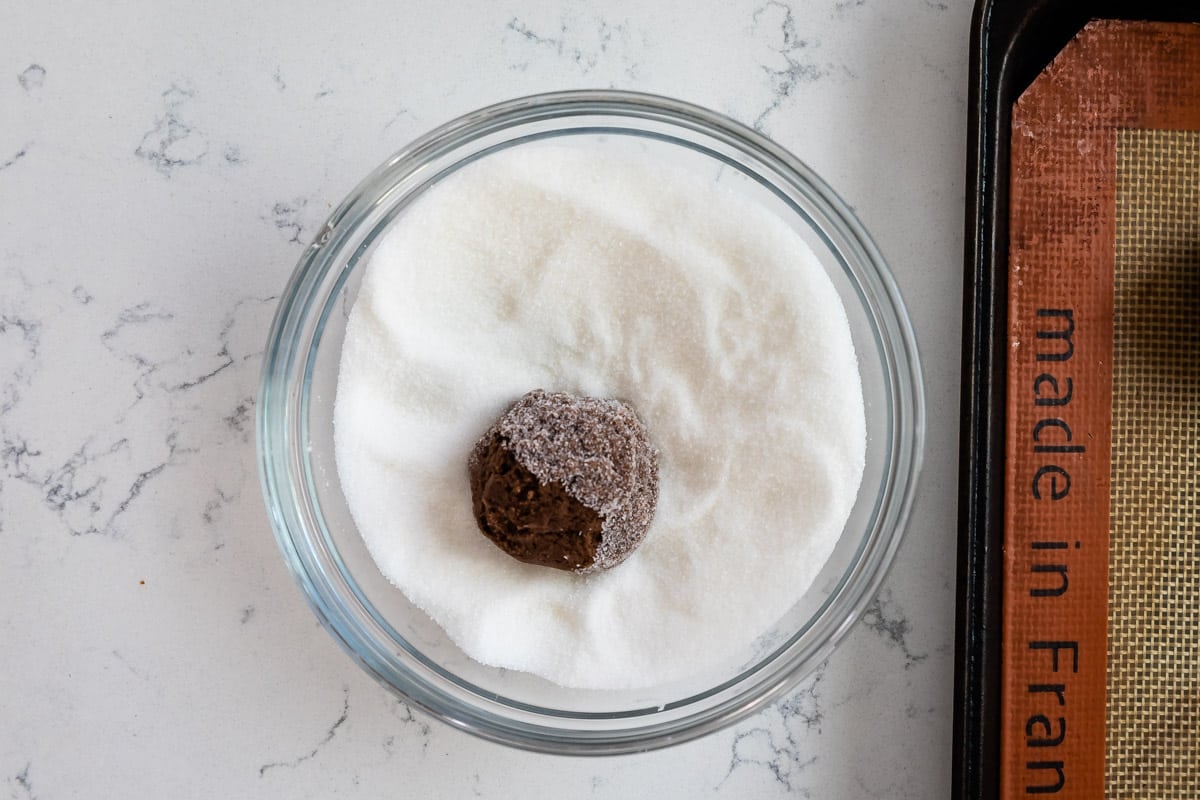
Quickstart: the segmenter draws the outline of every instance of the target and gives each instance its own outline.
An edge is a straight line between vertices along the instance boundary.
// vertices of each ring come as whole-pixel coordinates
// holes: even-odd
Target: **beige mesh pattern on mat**
[[[1111,527],[1107,694],[1106,797],[1110,799],[1196,800],[1200,795],[1200,412],[1200,131],[1129,130],[1118,132],[1113,377]]]

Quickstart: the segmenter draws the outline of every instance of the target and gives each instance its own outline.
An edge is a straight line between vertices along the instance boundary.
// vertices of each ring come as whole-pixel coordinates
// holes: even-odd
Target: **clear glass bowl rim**
[[[602,755],[645,751],[692,740],[743,719],[788,691],[831,654],[874,597],[897,551],[915,495],[922,457],[925,427],[923,388],[915,337],[900,294],[882,255],[852,211],[820,177],[796,157],[758,132],[708,109],[663,96],[612,90],[580,90],[528,96],[492,105],[446,123],[408,144],[363,180],[331,214],[301,258],[281,296],[269,335],[261,373],[256,418],[260,476],[268,514],[285,562],[320,622],[363,669],[400,697],[446,723],[486,739],[538,752],[573,755]],[[832,602],[826,604],[821,635],[765,668],[744,673],[743,686],[716,704],[663,724],[645,716],[620,729],[569,729],[494,714],[432,684],[425,673],[395,663],[396,652],[378,648],[361,620],[332,587],[329,574],[340,566],[321,562],[308,539],[321,524],[307,488],[305,426],[310,360],[304,322],[328,298],[316,294],[328,272],[344,267],[330,255],[339,253],[339,243],[383,201],[399,179],[435,159],[488,134],[527,123],[579,116],[602,116],[671,127],[707,136],[770,168],[781,181],[812,204],[807,212],[795,209],[810,221],[849,273],[876,326],[876,338],[889,380],[891,418],[887,476],[873,527]]]

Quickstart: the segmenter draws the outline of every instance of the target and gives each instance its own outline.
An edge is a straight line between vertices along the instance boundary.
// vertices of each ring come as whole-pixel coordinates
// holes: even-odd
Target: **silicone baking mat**
[[[1000,797],[1197,798],[1200,792],[1200,25],[1104,20],[1089,23],[1019,97],[1012,110],[1008,275],[1008,341],[1001,688]]]
[[[1200,784],[1200,485],[1200,131],[1124,130],[1118,133],[1114,321],[1108,632],[1106,788],[1108,797],[1196,798]]]

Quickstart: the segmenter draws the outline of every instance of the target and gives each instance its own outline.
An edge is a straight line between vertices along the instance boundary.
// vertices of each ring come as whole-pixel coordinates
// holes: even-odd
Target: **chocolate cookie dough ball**
[[[485,433],[475,446],[468,460],[474,513],[482,533],[509,555],[523,562],[579,572],[611,568],[623,561],[643,540],[655,510],[657,498],[657,452],[651,445],[645,428],[629,406],[619,401],[535,390],[525,395]]]

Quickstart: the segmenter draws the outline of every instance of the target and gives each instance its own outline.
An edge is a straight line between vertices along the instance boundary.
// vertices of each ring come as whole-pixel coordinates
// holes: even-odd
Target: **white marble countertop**
[[[939,798],[949,791],[962,236],[969,4],[966,0],[541,1],[429,0],[338,5],[300,2],[60,4],[9,0],[0,5],[0,685],[0,797],[250,797]],[[253,420],[258,370],[274,300],[317,225],[366,172],[411,138],[474,107],[540,90],[614,86],[678,96],[751,123],[806,160],[852,204],[893,266],[920,339],[929,409],[926,468],[906,542],[878,600],[842,647],[790,697],[731,729],[661,752],[596,760],[530,755],[476,740],[400,704],[357,668],[319,626],[284,568],[264,513],[256,469]]]

